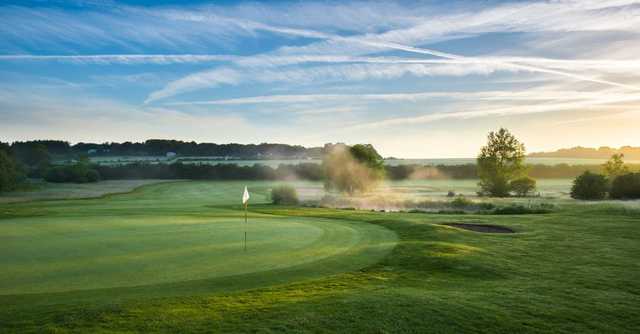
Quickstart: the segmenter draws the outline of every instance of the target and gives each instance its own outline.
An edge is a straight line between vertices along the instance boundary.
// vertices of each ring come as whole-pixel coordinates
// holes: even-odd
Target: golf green
[[[3,219],[0,225],[0,249],[2,270],[0,274],[0,295],[9,295],[141,286],[231,277],[241,280],[247,275],[264,276],[260,283],[268,283],[271,276],[278,282],[347,271],[358,269],[376,262],[394,246],[396,237],[394,233],[380,226],[358,222],[249,213],[248,223],[244,223],[244,213],[238,204],[243,185],[239,183],[179,182],[142,187],[133,193],[88,200],[38,202],[36,207],[46,211],[32,216]],[[267,189],[258,187],[252,194],[252,204],[264,203]],[[33,202],[13,206],[27,209]],[[244,231],[247,231],[246,251],[244,247]]]

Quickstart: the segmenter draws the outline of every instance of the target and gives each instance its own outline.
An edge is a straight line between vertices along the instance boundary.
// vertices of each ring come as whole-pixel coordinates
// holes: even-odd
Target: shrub
[[[510,182],[510,186],[511,190],[515,193],[515,195],[520,197],[524,197],[531,193],[536,187],[536,180],[526,176],[519,178],[514,180]]]
[[[610,198],[621,199],[635,199],[640,198],[640,173],[628,173],[621,175],[617,176],[612,183],[610,194]]]
[[[100,180],[100,175],[98,171],[94,169],[90,169],[86,172],[86,176],[87,182],[96,182]]]
[[[589,200],[600,200],[605,198],[608,188],[608,183],[606,177],[603,175],[593,173],[586,171],[575,179],[571,191],[571,197],[576,199]]]
[[[495,205],[491,203],[487,202],[482,202],[478,204],[478,208],[481,210],[488,211],[486,210],[491,210],[495,208]]]
[[[44,176],[44,179],[49,182],[62,183],[66,182],[81,183],[96,182],[100,180],[100,175],[97,170],[89,168],[85,165],[81,164],[74,164],[76,165],[62,166],[57,166],[50,168]]]
[[[285,185],[281,185],[283,186],[278,186],[273,188],[271,192],[271,197],[273,204],[293,205],[299,203],[297,192],[295,188],[291,186]]]
[[[472,201],[461,195],[458,196],[450,202],[451,206],[455,208],[465,208],[473,205],[474,204]]]
[[[510,215],[533,214],[542,214],[551,212],[551,208],[546,206],[542,205],[538,207],[526,207],[520,204],[513,204],[508,206],[496,208],[492,213],[498,215]]]

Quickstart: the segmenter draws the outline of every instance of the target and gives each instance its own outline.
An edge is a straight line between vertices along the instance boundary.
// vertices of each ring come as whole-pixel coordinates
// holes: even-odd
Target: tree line
[[[50,182],[95,182],[99,180],[130,179],[192,179],[215,180],[289,180],[293,179],[323,181],[327,189],[351,193],[364,192],[374,187],[383,179],[399,180],[412,179],[480,179],[478,194],[499,197],[514,195],[527,197],[536,187],[535,178],[575,178],[572,197],[586,199],[604,198],[607,194],[613,198],[633,198],[640,182],[640,173],[630,173],[630,169],[639,167],[624,164],[622,155],[614,155],[610,161],[604,165],[574,166],[563,164],[553,166],[539,165],[528,165],[524,164],[525,152],[524,145],[505,129],[489,133],[487,145],[483,146],[475,164],[426,166],[412,165],[386,166],[384,160],[371,144],[348,145],[342,144],[327,144],[321,150],[323,159],[321,163],[284,164],[274,167],[258,164],[251,166],[242,166],[234,164],[164,163],[136,163],[116,166],[92,164],[86,154],[80,154],[73,164],[58,165],[52,164],[52,155],[65,152],[66,142],[50,141],[15,142],[11,145],[0,143],[0,191],[10,191],[15,189],[27,178],[42,178]],[[152,146],[159,143],[148,143]]]
[[[250,144],[242,144],[232,143],[226,144],[186,142],[187,141],[151,139],[143,142],[128,142],[119,143],[115,142],[103,143],[79,143],[71,145],[70,142],[54,140],[15,141],[10,146],[11,150],[19,157],[24,160],[37,159],[37,154],[47,151],[49,155],[58,158],[75,158],[82,155],[103,156],[165,156],[169,151],[184,156],[204,156],[231,157],[241,159],[272,158],[321,158],[323,150],[322,146],[308,148],[298,145],[292,145],[272,143]]]
[[[583,158],[590,159],[588,158],[607,159],[614,155],[622,155],[631,160],[640,160],[640,147],[627,146],[623,146],[619,148],[615,148],[604,146],[597,148],[592,148],[577,146],[577,147],[561,149],[551,152],[542,152],[530,153],[528,157],[538,157],[561,158]]]

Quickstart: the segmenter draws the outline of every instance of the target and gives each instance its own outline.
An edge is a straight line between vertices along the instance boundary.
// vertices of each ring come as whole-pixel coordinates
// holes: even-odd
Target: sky
[[[488,132],[505,126],[521,140],[530,152],[577,146],[640,146],[640,2],[623,0],[531,1],[453,1],[276,1],[254,2],[226,1],[0,1],[0,141],[59,139],[73,142],[141,141],[152,138],[224,143],[250,143],[273,142],[317,146],[328,142],[371,143],[385,156],[405,158],[475,157]]]

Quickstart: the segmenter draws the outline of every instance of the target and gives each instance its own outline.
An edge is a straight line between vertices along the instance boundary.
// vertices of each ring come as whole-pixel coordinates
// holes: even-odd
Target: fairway
[[[46,215],[36,211],[32,216],[3,219],[0,225],[0,267],[0,294],[8,295],[140,286],[232,277],[237,280],[253,275],[259,276],[261,284],[268,283],[271,274],[277,282],[354,270],[376,262],[394,246],[395,233],[380,226],[356,222],[250,213],[247,225],[239,203],[243,184],[232,182],[175,182],[148,186],[131,193],[86,200],[39,202],[37,207],[46,208]],[[253,186],[249,184],[252,194],[252,204],[264,203],[265,184]],[[24,203],[11,206],[13,210],[30,208],[34,204]],[[243,243],[245,229],[248,235],[246,252]]]

